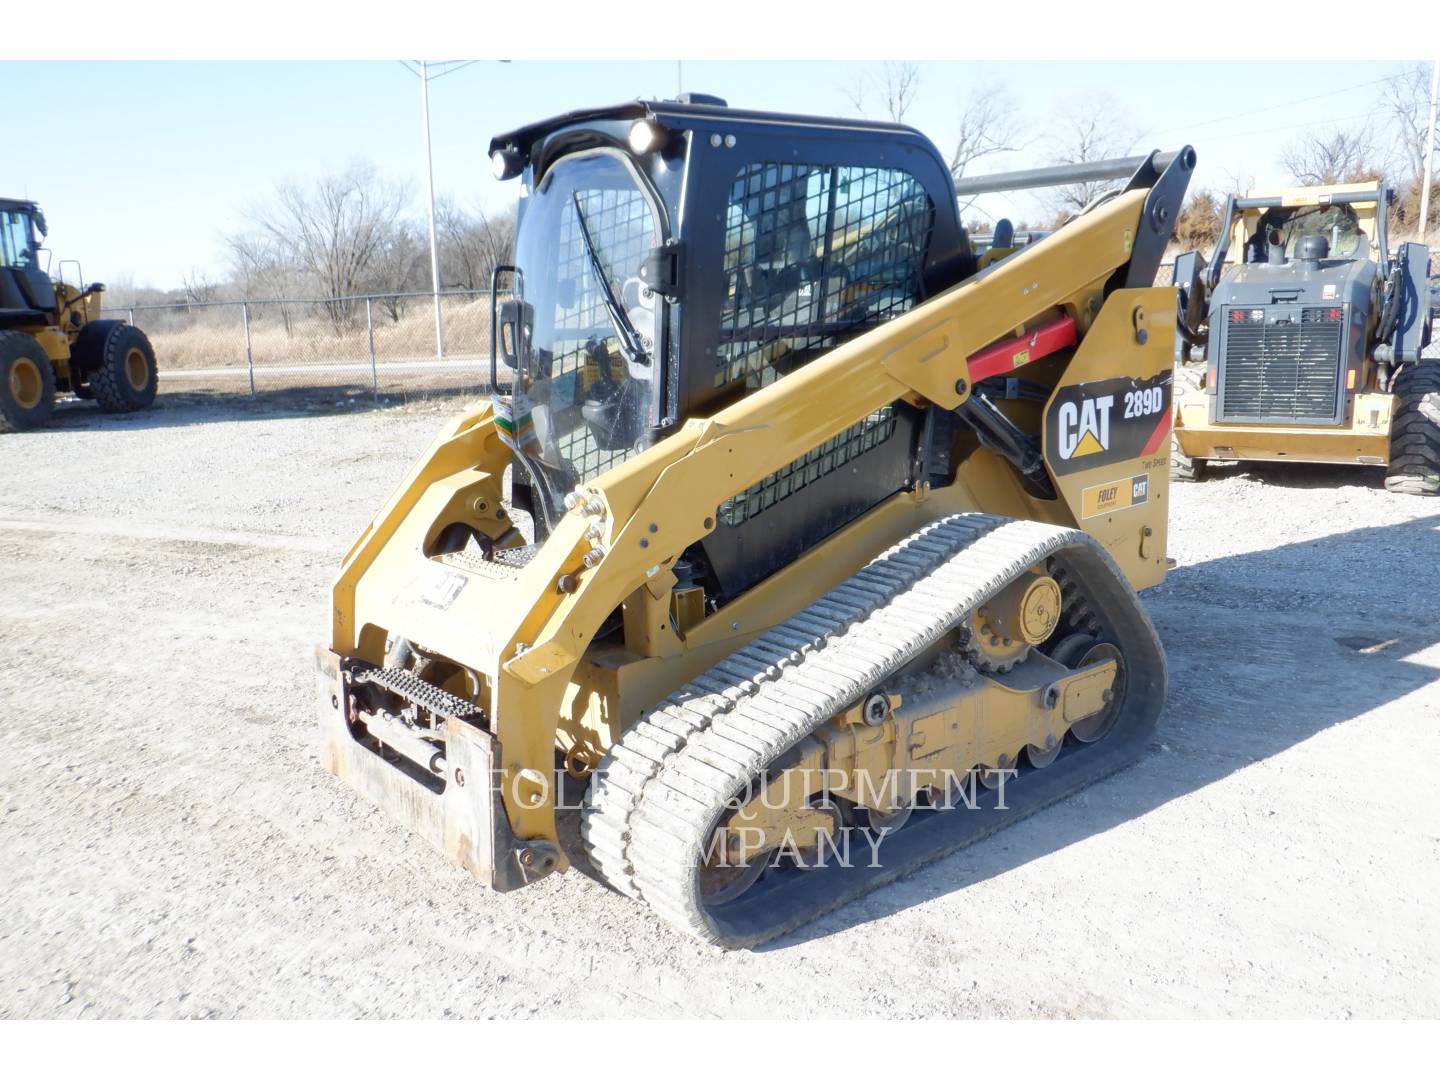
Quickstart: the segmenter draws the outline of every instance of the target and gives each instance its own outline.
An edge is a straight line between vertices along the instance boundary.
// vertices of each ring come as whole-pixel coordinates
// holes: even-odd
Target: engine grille
[[[1287,421],[1305,423],[1339,422],[1344,413],[1339,397],[1342,334],[1346,321],[1329,316],[1334,306],[1300,308],[1298,322],[1229,322],[1231,309],[1225,309],[1226,324],[1217,419],[1224,421]]]

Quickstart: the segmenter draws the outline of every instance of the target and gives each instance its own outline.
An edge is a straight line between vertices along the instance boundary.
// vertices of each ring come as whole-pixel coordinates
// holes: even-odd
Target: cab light
[[[663,129],[649,121],[642,120],[636,122],[630,129],[628,141],[631,151],[637,155],[642,155],[650,152],[658,148],[662,142]]]

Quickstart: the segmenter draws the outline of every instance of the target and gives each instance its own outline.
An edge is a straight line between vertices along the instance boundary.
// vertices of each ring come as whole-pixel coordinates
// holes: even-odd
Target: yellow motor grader
[[[957,216],[956,188],[935,146],[904,126],[747,112],[695,97],[575,112],[497,137],[491,147],[496,177],[521,181],[514,263],[495,272],[492,386],[506,363],[509,391],[453,420],[348,553],[334,588],[331,640],[316,651],[323,763],[491,887],[510,891],[579,862],[688,933],[727,947],[754,945],[1041,808],[1133,761],[1152,734],[1166,697],[1166,660],[1135,591],[1164,579],[1175,290],[1151,287],[1196,159],[1191,148],[1126,161],[1124,189],[1047,237],[978,266]]]
[[[40,426],[51,417],[57,392],[67,391],[85,399],[94,399],[107,412],[129,412],[150,406],[158,389],[154,350],[143,332],[123,321],[101,319],[102,283],[85,285],[75,262],[77,284],[53,279],[42,264],[45,219],[39,207],[31,201],[0,198],[0,432],[24,431]]]

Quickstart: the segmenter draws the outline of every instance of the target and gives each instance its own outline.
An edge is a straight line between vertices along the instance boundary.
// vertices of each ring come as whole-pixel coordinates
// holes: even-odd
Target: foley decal
[[[1081,519],[1087,519],[1145,504],[1148,500],[1149,475],[1139,475],[1083,488],[1081,503]]]
[[[1118,378],[1062,387],[1057,391],[1048,408],[1046,419],[1047,456],[1056,475],[1064,475],[1155,453],[1170,430],[1172,372],[1166,370],[1149,379]]]

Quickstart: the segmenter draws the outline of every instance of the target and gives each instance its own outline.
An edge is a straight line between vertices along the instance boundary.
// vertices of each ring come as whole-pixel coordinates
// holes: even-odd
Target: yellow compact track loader
[[[1440,495],[1440,362],[1423,357],[1432,332],[1429,249],[1421,243],[1402,243],[1391,253],[1385,232],[1389,189],[1379,181],[1252,193],[1228,199],[1218,248],[1208,266],[1196,252],[1177,259],[1175,282],[1181,288],[1187,326],[1198,326],[1177,367],[1172,476],[1178,480],[1202,480],[1212,461],[1277,461],[1382,466],[1389,490],[1420,495]]]
[[[57,391],[68,391],[83,399],[94,399],[108,412],[131,412],[151,405],[157,390],[157,371],[153,348],[144,333],[123,321],[101,319],[101,283],[85,285],[75,262],[76,284],[52,279],[41,263],[46,222],[38,206],[30,201],[0,198],[0,432],[25,431],[39,426],[51,417]]]
[[[515,263],[495,272],[493,351],[509,367],[508,392],[452,421],[348,553],[334,589],[332,640],[316,652],[323,763],[491,887],[509,891],[577,863],[695,937],[729,947],[754,945],[1041,808],[1133,761],[1151,736],[1166,698],[1166,660],[1135,591],[1164,579],[1175,289],[1151,287],[1196,158],[1190,148],[1123,162],[1124,189],[1048,236],[978,268],[958,219],[955,186],[935,146],[906,126],[745,112],[696,97],[571,113],[494,139],[495,175],[521,181]]]

